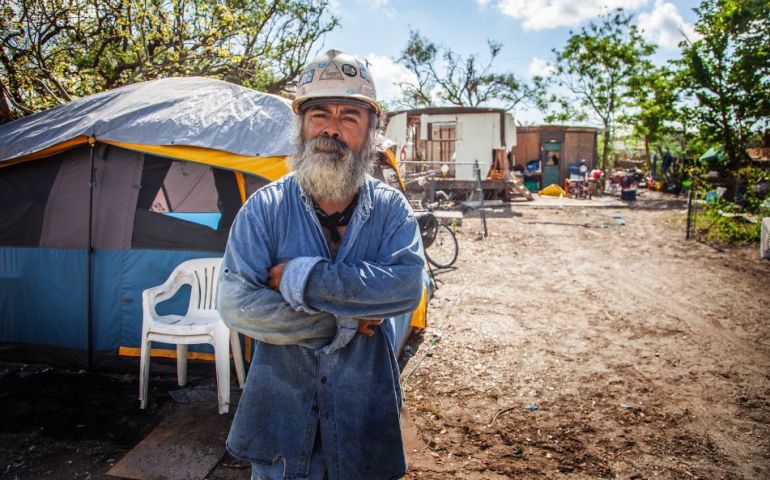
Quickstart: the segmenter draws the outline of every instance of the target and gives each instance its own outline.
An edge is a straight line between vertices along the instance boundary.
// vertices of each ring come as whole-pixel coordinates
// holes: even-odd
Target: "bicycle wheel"
[[[448,225],[440,224],[437,229],[435,238],[430,247],[425,251],[426,259],[437,268],[447,268],[452,266],[458,258],[458,243],[455,234]]]
[[[417,216],[417,220],[424,249],[430,248],[436,237],[439,224],[438,220],[432,212],[423,212]]]

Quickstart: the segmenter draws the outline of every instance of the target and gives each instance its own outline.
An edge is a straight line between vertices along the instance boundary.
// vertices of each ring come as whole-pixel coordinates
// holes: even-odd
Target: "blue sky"
[[[332,0],[331,10],[340,18],[341,26],[326,36],[323,49],[336,48],[369,60],[380,99],[388,101],[400,96],[394,82],[409,79],[408,72],[395,62],[407,42],[410,28],[418,30],[423,36],[464,56],[477,53],[483,62],[488,59],[487,38],[502,42],[503,48],[495,64],[495,70],[514,72],[520,79],[528,80],[535,74],[548,76],[548,63],[553,60],[552,48],[562,49],[571,30],[576,31],[605,12],[622,6],[626,11],[634,14],[647,39],[659,47],[654,60],[661,63],[680,54],[677,44],[681,39],[680,31],[691,33],[696,17],[692,10],[700,2],[696,0],[410,0]],[[517,121],[538,122],[543,118],[538,111],[520,110],[516,112]]]

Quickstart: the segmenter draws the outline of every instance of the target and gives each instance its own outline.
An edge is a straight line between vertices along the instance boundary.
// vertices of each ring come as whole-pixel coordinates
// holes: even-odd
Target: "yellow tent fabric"
[[[410,325],[415,328],[424,329],[426,328],[428,293],[427,289],[424,285],[420,303],[413,313],[411,318]]]
[[[52,156],[78,146],[89,142],[89,137],[81,135],[59,143],[39,151],[4,162],[0,162],[0,168],[28,161],[36,160],[50,156]]]
[[[110,141],[105,142],[128,149],[176,159],[181,159],[214,166],[230,170],[257,175],[272,181],[280,178],[289,172],[285,157],[259,157],[240,155],[222,151],[199,147],[185,146],[161,146],[134,144]]]
[[[289,172],[286,157],[260,157],[240,155],[213,149],[181,145],[146,145],[105,140],[93,138],[98,143],[105,143],[136,151],[157,155],[169,158],[185,160],[214,166],[234,171],[257,175],[271,181],[277,180]],[[89,142],[89,137],[79,136],[29,155],[17,158],[11,161],[0,163],[0,168],[28,161],[36,160],[47,157]]]
[[[562,188],[555,184],[552,184],[539,191],[539,195],[551,196],[556,197],[561,197],[566,195],[566,192]]]

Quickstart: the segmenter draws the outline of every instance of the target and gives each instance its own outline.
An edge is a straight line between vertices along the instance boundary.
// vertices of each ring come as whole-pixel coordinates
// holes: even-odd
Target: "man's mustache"
[[[319,135],[309,140],[307,146],[312,151],[333,154],[342,155],[349,151],[349,146],[344,141],[336,139],[335,138],[323,135]]]

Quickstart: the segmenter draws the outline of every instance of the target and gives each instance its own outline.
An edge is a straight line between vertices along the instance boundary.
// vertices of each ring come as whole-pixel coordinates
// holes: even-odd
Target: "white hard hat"
[[[317,100],[326,101],[336,99],[366,104],[380,116],[382,109],[376,98],[376,90],[367,66],[351,55],[332,49],[323,54],[306,65],[298,80],[295,96],[292,106],[295,113],[307,108],[309,102]]]

